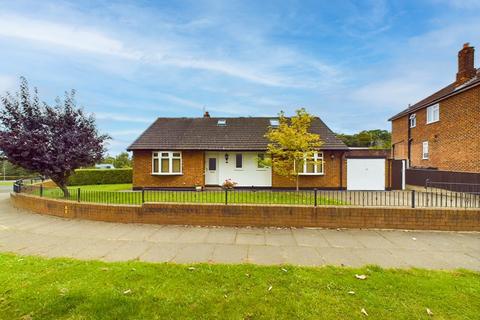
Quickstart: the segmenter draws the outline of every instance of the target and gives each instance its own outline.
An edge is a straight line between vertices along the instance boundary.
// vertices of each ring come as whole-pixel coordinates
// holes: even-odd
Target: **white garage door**
[[[347,159],[347,190],[385,190],[385,159],[373,159]]]

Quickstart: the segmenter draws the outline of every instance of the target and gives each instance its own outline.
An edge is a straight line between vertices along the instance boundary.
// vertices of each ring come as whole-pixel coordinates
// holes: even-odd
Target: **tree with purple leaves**
[[[40,103],[37,88],[31,96],[27,80],[22,77],[19,92],[15,95],[7,94],[0,99],[4,107],[0,109],[0,149],[11,163],[51,178],[62,190],[66,198],[69,194],[67,187],[67,179],[78,167],[89,166],[101,160],[105,151],[104,142],[111,137],[107,135],[98,134],[94,117],[86,115],[81,108],[76,108],[75,91],[66,92],[63,100],[56,98],[56,105],[52,107],[44,102]]]

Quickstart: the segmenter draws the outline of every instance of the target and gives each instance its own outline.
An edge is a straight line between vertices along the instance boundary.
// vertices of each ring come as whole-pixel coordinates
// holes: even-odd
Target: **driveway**
[[[35,214],[13,208],[9,203],[9,193],[0,193],[0,251],[49,257],[69,257],[81,259],[97,259],[107,261],[120,261],[136,259],[143,261],[158,262],[191,263],[203,262],[218,263],[291,264],[313,266],[331,265],[360,266],[367,264],[375,264],[385,267],[416,267],[436,269],[446,269],[465,268],[480,271],[480,233],[371,230],[347,230],[276,228],[244,228],[169,226],[112,223],[76,220],[71,220]]]

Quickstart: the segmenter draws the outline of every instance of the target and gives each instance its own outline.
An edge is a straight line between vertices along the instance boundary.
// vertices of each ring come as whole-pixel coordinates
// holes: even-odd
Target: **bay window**
[[[181,152],[177,151],[157,151],[152,153],[152,173],[157,175],[180,174],[182,173],[182,161]]]

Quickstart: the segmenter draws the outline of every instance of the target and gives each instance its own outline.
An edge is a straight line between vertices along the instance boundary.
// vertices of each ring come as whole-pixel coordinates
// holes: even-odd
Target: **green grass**
[[[202,264],[193,266],[166,264],[150,264],[138,262],[114,263],[60,259],[48,259],[0,254],[0,319],[249,319],[367,319],[361,312],[362,307],[369,313],[368,319],[433,319],[427,315],[426,307],[434,313],[434,319],[478,319],[480,310],[480,274],[467,271],[448,272],[421,270],[387,270],[372,266],[359,269],[335,267],[312,268],[287,266],[221,265]],[[355,279],[355,274],[368,274],[367,280]]]
[[[117,204],[142,204],[142,192],[121,192],[124,191],[131,191],[132,184],[109,184],[107,185],[88,185],[76,187],[70,187],[70,200],[78,200],[78,191],[80,188],[80,200],[84,202],[91,202]],[[228,193],[228,203],[251,204],[281,204],[304,205],[314,205],[314,192],[303,190],[299,192],[293,191],[247,190],[235,190]],[[225,203],[225,190],[191,191],[146,190],[143,196],[145,202],[170,202],[193,203]],[[347,203],[333,197],[324,196],[328,193],[324,191],[320,192],[317,196],[317,204],[322,205],[343,205]],[[63,192],[57,188],[45,188],[43,192],[43,196],[53,198],[63,198]],[[39,189],[35,189],[34,193],[39,195]]]
[[[14,181],[0,181],[0,186],[13,186]]]

